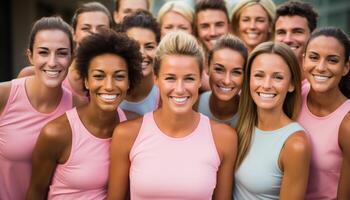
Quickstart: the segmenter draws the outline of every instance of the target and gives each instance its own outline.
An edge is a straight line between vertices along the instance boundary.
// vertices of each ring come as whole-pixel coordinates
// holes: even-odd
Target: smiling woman
[[[85,88],[88,92],[90,99],[88,104],[68,111],[63,115],[49,123],[42,129],[33,153],[33,173],[27,197],[31,199],[45,199],[48,193],[48,199],[105,199],[107,193],[106,189],[108,176],[109,154],[110,143],[114,127],[119,123],[128,119],[136,117],[134,113],[122,110],[118,106],[124,98],[129,88],[134,87],[141,77],[140,63],[141,59],[137,43],[123,34],[118,34],[113,31],[105,30],[98,34],[94,34],[83,39],[77,52],[77,69],[84,82]]]
[[[231,199],[233,170],[236,154],[236,133],[231,127],[211,121],[205,116],[195,112],[192,108],[198,97],[198,90],[200,86],[200,78],[203,62],[203,54],[199,45],[194,37],[182,32],[173,32],[166,35],[162,40],[156,54],[154,68],[157,83],[163,105],[155,111],[147,113],[141,118],[121,124],[115,128],[112,141],[111,154],[111,161],[108,194],[108,199],[125,200],[130,187],[131,199],[139,200],[164,199]]]

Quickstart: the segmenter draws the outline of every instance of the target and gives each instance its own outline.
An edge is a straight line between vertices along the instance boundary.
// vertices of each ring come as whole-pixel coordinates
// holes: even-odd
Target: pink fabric
[[[48,199],[56,199],[93,200],[106,199],[107,193],[108,170],[109,164],[109,151],[111,138],[105,139],[98,138],[91,134],[85,127],[81,121],[75,107],[73,109],[66,112],[66,114],[70,124],[72,132],[72,143],[70,156],[65,164],[58,165],[53,177],[49,192]],[[126,120],[124,112],[120,109],[118,110],[120,121],[124,121]]]
[[[68,74],[62,83],[62,86],[68,90],[73,94],[76,96],[80,97],[86,101],[87,103],[89,100],[89,98],[87,96],[83,95],[83,96],[79,94],[75,91],[71,85],[71,83],[69,81]]]
[[[152,111],[144,115],[142,125],[139,133],[130,153],[131,166],[130,169],[130,188],[132,200],[184,200],[188,199],[195,200],[208,200],[212,198],[213,191],[216,185],[216,180],[218,168],[220,164],[220,159],[214,142],[208,117],[200,114],[200,121],[197,127],[192,133],[185,137],[181,138],[172,138],[163,133],[157,126],[154,120]]]
[[[28,77],[12,80],[10,95],[8,101],[0,118],[0,200],[18,200],[25,199],[25,194],[28,188],[31,174],[31,160],[32,152],[38,136],[42,127],[48,122],[63,114],[67,110],[72,108],[73,104],[72,96],[70,92],[65,90],[61,99],[61,101],[56,110],[49,114],[41,113],[33,108],[27,96],[25,88],[25,81]]]
[[[345,102],[332,113],[327,116],[319,117],[312,114],[307,107],[307,96],[310,89],[310,85],[304,86],[302,95],[303,99],[302,109],[298,121],[305,129],[309,135],[312,146],[312,155],[309,181],[306,199],[311,200],[323,200],[336,199],[338,183],[339,182],[340,172],[342,161],[342,153],[338,143],[338,135],[340,124],[347,113],[350,112],[350,99]]]

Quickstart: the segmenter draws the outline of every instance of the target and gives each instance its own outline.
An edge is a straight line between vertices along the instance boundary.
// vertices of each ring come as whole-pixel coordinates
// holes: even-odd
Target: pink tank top
[[[181,138],[172,138],[163,133],[157,126],[153,117],[153,111],[144,115],[142,124],[138,135],[130,153],[131,166],[130,167],[130,191],[132,200],[185,200],[189,199],[194,200],[208,200],[212,198],[214,187],[215,189],[218,168],[220,164],[220,159],[214,142],[208,117],[201,114],[199,123],[197,127],[192,133],[185,137]]]
[[[109,164],[109,151],[111,138],[105,139],[98,138],[91,134],[85,127],[81,121],[77,112],[76,107],[66,112],[72,132],[72,141],[71,152],[69,157],[65,164],[57,165],[49,190],[48,199],[56,199],[93,200],[106,199],[107,195],[108,170]],[[118,114],[121,122],[126,120],[126,116],[122,110],[118,108]]]
[[[337,194],[337,190],[342,162],[342,152],[338,143],[338,135],[340,124],[347,113],[350,112],[350,100],[347,100],[332,113],[323,117],[319,117],[312,114],[307,107],[307,96],[310,89],[310,84],[306,87],[303,87],[302,95],[303,99],[302,108],[298,121],[306,130],[310,138],[312,149],[312,154],[310,170],[309,182],[306,197],[309,200],[336,199]]]
[[[25,88],[25,82],[28,77],[12,80],[10,94],[6,105],[0,117],[0,200],[14,200],[25,199],[25,195],[28,188],[31,174],[31,158],[33,149],[41,129],[45,124],[63,114],[67,110],[71,109],[73,106],[72,94],[64,89],[63,95],[60,102],[55,111],[48,114],[38,112],[31,104],[27,96]]]

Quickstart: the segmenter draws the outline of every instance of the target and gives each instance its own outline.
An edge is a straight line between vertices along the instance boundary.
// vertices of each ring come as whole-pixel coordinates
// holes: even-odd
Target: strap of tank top
[[[117,109],[117,113],[119,118],[119,122],[122,122],[127,120],[127,118],[125,113],[119,106]]]

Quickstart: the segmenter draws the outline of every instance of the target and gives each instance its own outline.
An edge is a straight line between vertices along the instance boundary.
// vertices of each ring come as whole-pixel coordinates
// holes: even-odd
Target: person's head
[[[123,22],[124,17],[131,14],[136,11],[139,10],[149,10],[149,0],[115,0],[115,9],[113,13],[114,22],[118,24]]]
[[[193,34],[194,10],[188,4],[180,1],[170,1],[166,3],[160,8],[160,9],[157,16],[157,20],[160,26],[161,30],[161,34],[162,38],[166,33],[173,31],[178,31],[176,30],[184,31],[190,34]]]
[[[227,10],[226,5],[224,0],[201,0],[196,3],[195,8],[195,33],[198,38],[207,50],[210,50],[213,46],[218,38],[223,35],[229,33],[229,19]]]
[[[153,61],[155,54],[157,46],[160,40],[160,29],[158,24],[153,16],[147,11],[137,11],[130,15],[125,17],[123,22],[120,27],[122,31],[126,33],[130,37],[138,42],[140,46],[140,51],[142,54],[142,69],[144,77],[149,77],[153,75]]]
[[[305,45],[311,34],[314,29],[316,28],[318,15],[316,11],[313,8],[311,4],[305,2],[295,1],[288,1],[277,8],[276,14],[276,18],[274,32],[274,40],[280,42],[287,44],[294,52],[299,60],[300,65],[302,58],[302,54],[304,51]]]
[[[105,6],[100,3],[96,2],[89,2],[91,3],[86,3],[81,5],[75,12],[72,18],[72,20],[71,24],[73,28],[74,34],[74,38],[75,42],[79,45],[79,44],[83,38],[94,33],[96,33],[100,31],[100,29],[108,29],[112,28],[113,21],[111,17],[111,15],[109,11]]]
[[[242,87],[244,67],[247,61],[248,53],[246,48],[241,40],[237,37],[230,34],[228,34],[221,37],[215,44],[212,50],[209,51],[208,56],[208,61],[209,71],[208,71],[210,87],[214,96],[218,99],[225,101],[229,101],[238,94]]]
[[[162,102],[162,108],[171,110],[172,112],[183,113],[190,111],[198,98],[198,91],[201,85],[201,75],[203,67],[203,63],[204,57],[202,49],[195,38],[191,35],[183,32],[173,32],[166,34],[158,46],[154,63],[155,79],[155,83],[159,89]]]
[[[37,78],[43,82],[46,86],[51,87],[56,87],[61,86],[62,81],[64,80],[67,74],[69,65],[70,65],[72,59],[73,49],[73,42],[71,30],[70,26],[59,17],[43,17],[35,22],[31,30],[29,37],[29,43],[27,51],[27,55],[30,62],[35,68],[35,73]]]
[[[323,93],[335,90],[340,90],[346,98],[350,98],[350,82],[349,63],[350,43],[348,35],[345,32],[338,28],[332,27],[325,27],[316,30],[312,33],[309,40],[306,45],[303,63],[305,74],[310,83],[312,89],[316,92]]]
[[[238,113],[240,117],[238,118],[237,130],[239,138],[239,149],[237,161],[239,166],[242,162],[249,148],[254,127],[258,125],[258,112],[268,111],[269,112],[277,112],[281,109],[286,116],[293,120],[296,120],[300,111],[301,103],[301,74],[298,62],[292,50],[286,45],[282,43],[265,42],[265,43],[260,44],[253,50],[249,56],[245,71],[241,96]]]
[[[84,81],[84,87],[88,92],[91,102],[97,103],[98,107],[102,107],[104,109],[115,110],[116,108],[126,95],[128,89],[133,89],[140,80],[142,76],[140,62],[141,64],[141,57],[138,44],[123,33],[117,33],[112,30],[104,30],[99,33],[84,38],[77,52],[76,63],[79,74]]]
[[[276,10],[275,5],[272,0],[242,0],[237,3],[233,9],[232,13],[231,22],[232,29],[234,34],[240,37],[246,45],[249,51],[251,51],[259,44],[266,41],[270,40],[272,36],[273,29],[273,25],[275,18],[275,12]]]

